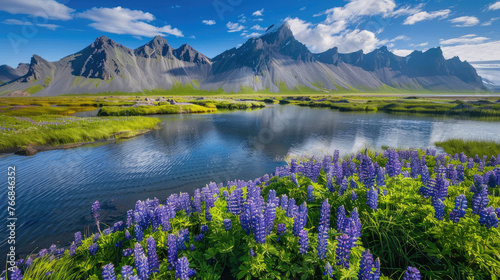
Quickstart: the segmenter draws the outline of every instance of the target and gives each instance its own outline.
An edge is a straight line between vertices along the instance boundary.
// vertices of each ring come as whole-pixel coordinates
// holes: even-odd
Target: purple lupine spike
[[[27,270],[33,263],[33,259],[30,258],[32,257],[28,257],[25,262],[25,270]]]
[[[411,151],[411,160],[410,164],[411,170],[411,177],[413,178],[417,178],[421,173],[421,168],[420,170],[421,164],[419,160],[419,156],[418,151]]]
[[[22,280],[23,278],[23,277],[22,273],[20,269],[16,267],[15,266],[12,270],[12,272],[9,278],[11,280]]]
[[[436,198],[438,198],[441,200],[445,200],[447,196],[448,186],[449,188],[450,183],[451,182],[444,178],[444,176],[440,176],[438,175],[435,181],[434,188],[431,189],[431,195]]]
[[[333,173],[331,169],[329,173],[327,173],[327,188],[330,192],[334,192],[335,190],[333,183]]]
[[[484,170],[485,165],[485,161],[483,160],[482,160],[479,162],[478,171],[481,172]]]
[[[283,194],[281,197],[280,206],[283,208],[281,209],[287,210],[288,208],[288,198],[286,194]]]
[[[39,259],[40,258],[47,255],[48,254],[48,250],[46,249],[41,249],[38,254]]]
[[[73,241],[75,241],[75,245],[80,246],[82,243],[82,233],[79,231],[75,233],[74,236],[75,240]]]
[[[338,207],[336,218],[337,219],[336,228],[337,232],[344,232],[344,226],[346,218],[346,213],[345,209],[343,205],[342,205]]]
[[[208,206],[205,212],[205,217],[207,221],[211,221],[212,220],[212,216],[210,212],[210,208]]]
[[[242,210],[243,202],[243,196],[242,189],[234,189],[236,190],[232,191],[229,197],[228,204],[228,211],[236,215],[240,215]]]
[[[122,252],[123,257],[127,257],[132,256],[132,255],[134,252],[134,250],[130,248],[126,248],[128,249],[124,249]]]
[[[351,193],[351,200],[354,201],[358,199],[358,195],[354,192],[354,189]]]
[[[189,231],[186,227],[185,229],[181,229],[179,232],[177,240],[177,246],[178,250],[185,250],[186,248],[185,242],[188,241],[190,236]]]
[[[324,270],[324,275],[329,275],[327,276],[331,278],[335,277],[333,275],[333,269],[329,262],[327,261],[325,266],[324,268],[325,272]]]
[[[99,220],[100,216],[100,210],[101,210],[99,201],[96,200],[92,205],[91,210],[91,212],[94,218],[99,231],[100,231],[100,224]]]
[[[135,262],[135,268],[137,269],[137,273],[138,277],[142,280],[148,279],[149,275],[149,267],[148,260],[144,253],[144,250],[140,243],[135,243],[134,252]]]
[[[321,260],[325,258],[326,258],[326,254],[328,245],[328,228],[326,228],[320,225],[318,228],[318,249],[317,247],[318,258]]]
[[[177,263],[175,273],[175,278],[177,279],[186,280],[190,278],[195,274],[194,270],[189,268],[189,262],[187,258],[188,257],[182,257],[177,260]]]
[[[378,192],[372,187],[371,189],[367,190],[367,201],[366,203],[371,209],[376,210],[377,210],[378,206]]]
[[[125,239],[127,240],[131,240],[132,238],[132,237],[128,229],[125,231]]]
[[[466,198],[464,194],[461,194],[455,198],[455,207],[450,213],[450,220],[451,220],[455,223],[459,222],[460,218],[464,217],[465,215],[465,209],[467,209],[467,202]]]
[[[420,280],[421,278],[420,271],[416,268],[409,266],[408,265],[407,269],[404,274],[403,279],[404,280]]]
[[[121,271],[122,279],[124,280],[128,280],[133,274],[133,268],[131,266],[125,265],[123,265]]]
[[[142,241],[144,237],[143,230],[139,224],[136,224],[134,227],[134,231],[135,237],[138,242],[141,242]]]
[[[250,235],[251,229],[251,224],[250,213],[249,204],[245,204],[244,209],[240,216],[240,223],[242,228],[248,236],[249,233]]]
[[[435,211],[435,218],[439,220],[443,220],[445,206],[441,199],[437,198],[434,198],[432,202],[432,206],[434,207]]]
[[[338,163],[335,163],[334,166],[334,174],[336,179],[336,183],[339,185],[343,184],[342,183],[342,179],[344,178],[342,166]]]
[[[200,242],[204,239],[204,235],[203,233],[199,233],[201,234],[197,235],[194,237],[195,241]]]
[[[340,187],[338,192],[339,196],[342,196],[347,189],[348,189],[349,183],[348,179],[344,177],[341,182]]]
[[[480,190],[479,190],[473,195],[472,200],[472,205],[473,213],[479,215],[482,209],[486,207],[489,202],[488,193],[488,189],[486,185],[482,185]]]
[[[265,213],[266,231],[266,235],[269,235],[271,232],[274,226],[274,222],[276,217],[276,205],[273,200],[269,201],[268,199],[268,202],[266,206]]]
[[[298,163],[296,159],[292,159],[291,161],[290,168],[290,172],[292,173],[296,173],[298,170]]]
[[[352,179],[349,181],[349,187],[355,189],[358,187],[357,184],[354,179],[350,178]]]
[[[64,257],[64,252],[65,252],[64,248],[59,248],[61,249],[56,249],[54,253],[55,258],[58,259],[62,259],[60,258]]]
[[[380,278],[379,263],[378,259],[374,263],[373,257],[369,250],[367,250],[362,253],[362,257],[360,263],[360,269],[358,273],[358,279],[361,280],[373,280],[377,279],[378,280]]]
[[[479,223],[483,226],[487,227],[488,228],[497,228],[499,223],[497,215],[494,208],[490,206],[491,207],[484,208],[481,210],[480,215]]]
[[[200,214],[201,212],[201,192],[199,188],[195,190],[193,197],[193,202],[192,208],[193,206],[194,211]]]
[[[350,253],[352,246],[352,240],[350,236],[346,234],[343,234],[337,238],[338,242],[337,246],[336,255],[337,264],[338,266],[342,266],[346,268],[349,268],[349,263]]]
[[[377,186],[385,186],[385,169],[381,167],[378,167],[376,170],[376,180]]]
[[[297,213],[294,218],[294,222],[292,230],[294,235],[298,236],[300,232],[305,226],[307,222],[307,214],[308,210],[306,202],[302,203],[304,204],[301,204]]]
[[[177,239],[175,235],[173,234],[169,234],[167,238],[168,253],[169,269],[174,269],[177,261],[178,248],[177,247]]]
[[[266,226],[264,214],[260,211],[259,212],[261,213],[257,213],[256,218],[256,223],[255,234],[254,232],[256,242],[261,244],[265,243],[265,236]]]
[[[132,210],[128,210],[127,212],[127,216],[126,225],[128,229],[132,224],[133,222],[134,215]]]
[[[313,192],[314,189],[312,185],[309,185],[307,189],[307,199],[309,202],[313,202],[314,201],[314,197]]]
[[[207,233],[208,231],[209,230],[207,225],[202,225],[200,228],[200,232],[203,233]]]
[[[324,169],[325,173],[329,173],[328,172],[332,163],[331,161],[331,157],[327,155],[325,155],[322,163],[323,171]]]
[[[328,204],[328,199],[326,199],[322,202],[320,210],[320,220],[319,225],[323,225],[325,229],[330,227],[330,222],[331,208],[329,202]]]
[[[286,210],[286,216],[290,218],[294,216],[295,209],[296,207],[295,203],[295,199],[294,198],[290,198],[288,202],[288,206]]]
[[[98,245],[97,243],[93,243],[93,244],[89,246],[89,253],[93,256],[97,253],[98,249]]]
[[[332,161],[333,163],[337,163],[338,162],[340,153],[339,150],[335,149],[334,152],[333,158]]]
[[[224,219],[223,222],[224,226],[226,231],[229,231],[231,228],[231,220],[229,219]]]
[[[70,244],[69,253],[68,251],[69,256],[73,256],[72,257],[76,255],[77,246],[76,245],[73,241],[71,245]]]
[[[254,252],[253,248],[250,248],[249,253],[251,257],[254,257],[255,256],[255,252]]]
[[[190,251],[195,251],[196,249],[196,248],[192,243],[190,246]]]
[[[299,231],[299,240],[298,242],[300,247],[299,250],[299,254],[307,254],[308,249],[309,245],[309,241],[307,232],[303,229]]]
[[[294,184],[298,187],[300,187],[300,186],[299,184],[295,173],[292,173],[291,175],[291,179]]]
[[[115,272],[114,271],[114,267],[113,263],[109,263],[109,264],[103,266],[103,268],[102,275],[104,280],[116,280]]]
[[[148,260],[149,274],[159,272],[159,262],[158,257],[156,251],[156,245],[155,240],[151,235],[147,240],[147,254]]]

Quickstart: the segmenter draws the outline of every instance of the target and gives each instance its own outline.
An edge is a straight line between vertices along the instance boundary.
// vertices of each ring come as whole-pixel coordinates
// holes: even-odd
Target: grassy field
[[[160,120],[156,118],[142,117],[127,117],[119,118],[111,117],[83,118],[56,116],[45,115],[43,116],[18,117],[14,116],[4,116],[0,115],[0,150],[30,145],[37,146],[53,146],[76,143],[97,141],[119,136],[117,137],[130,135],[137,131],[153,129]]]
[[[70,247],[52,247],[26,257],[30,265],[21,260],[16,274],[23,274],[23,279],[111,279],[137,275],[142,279],[406,279],[421,279],[404,277],[412,271],[425,279],[495,279],[500,273],[500,234],[498,230],[498,220],[500,213],[499,181],[491,180],[499,170],[500,162],[469,162],[465,156],[459,160],[447,155],[436,155],[431,151],[411,150],[399,151],[389,150],[382,153],[356,154],[343,159],[328,157],[321,161],[305,158],[276,169],[276,173],[247,182],[237,181],[220,184],[212,183],[195,191],[194,195],[184,193],[171,195],[166,201],[155,199],[137,202],[136,207],[123,215],[123,221],[107,226],[100,222],[99,201],[92,206],[95,224],[89,233],[81,239],[78,234]],[[446,173],[438,166],[446,166]]]
[[[441,142],[437,142],[434,144],[438,147],[442,147],[446,153],[450,154],[454,154],[462,152],[469,156],[482,155],[492,156],[496,156],[500,154],[500,143],[492,141],[471,140],[455,139],[445,141]]]

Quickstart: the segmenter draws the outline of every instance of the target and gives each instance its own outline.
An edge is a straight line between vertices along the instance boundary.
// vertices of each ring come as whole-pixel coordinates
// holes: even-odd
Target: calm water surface
[[[90,213],[90,206],[96,199],[101,202],[103,222],[110,225],[119,220],[125,220],[126,210],[131,209],[137,200],[156,197],[163,201],[172,193],[181,191],[190,192],[210,182],[224,182],[235,179],[249,180],[274,171],[275,167],[285,164],[284,158],[288,156],[315,155],[321,158],[337,149],[343,154],[355,152],[365,147],[379,148],[383,145],[395,147],[433,147],[434,142],[451,138],[496,139],[500,134],[500,124],[496,122],[465,120],[442,117],[425,117],[384,114],[342,113],[333,110],[277,105],[260,110],[200,115],[179,115],[159,116],[163,121],[160,129],[126,141],[97,146],[89,146],[72,149],[43,152],[31,157],[18,156],[9,154],[0,156],[1,182],[7,182],[6,174],[7,166],[14,165],[17,169],[17,251],[23,258],[27,252],[50,246],[53,242],[66,247],[73,238],[73,233],[77,231],[95,231]],[[7,228],[2,226],[0,242],[2,250],[1,261],[5,260]],[[7,201],[7,187],[0,194],[0,201]],[[6,222],[7,214],[4,208],[0,213],[1,220]]]

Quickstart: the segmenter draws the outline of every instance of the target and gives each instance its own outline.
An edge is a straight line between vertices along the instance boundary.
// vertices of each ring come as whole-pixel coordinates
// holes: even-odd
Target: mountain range
[[[416,51],[405,57],[397,56],[384,46],[369,53],[361,51],[345,54],[339,53],[336,47],[321,53],[311,53],[305,45],[296,40],[288,24],[270,26],[262,36],[250,39],[237,48],[232,48],[210,59],[190,46],[185,44],[176,49],[170,46],[165,38],[158,36],[146,44],[136,49],[130,49],[104,36],[98,38],[90,45],[77,53],[67,56],[56,62],[50,62],[35,54],[29,64],[21,64],[15,69],[5,65],[0,66],[0,94],[11,96],[24,96],[32,94],[36,96],[50,96],[62,94],[96,93],[103,92],[139,92],[144,90],[181,88],[186,87],[212,91],[221,89],[226,92],[253,91],[264,90],[274,92],[290,90],[342,91],[346,90],[375,91],[402,90],[409,91],[483,91],[487,90],[481,78],[469,63],[458,58],[445,59],[440,48],[432,48],[424,52]]]

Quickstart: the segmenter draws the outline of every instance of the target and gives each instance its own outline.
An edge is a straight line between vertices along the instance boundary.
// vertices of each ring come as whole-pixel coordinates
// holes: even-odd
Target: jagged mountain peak
[[[159,46],[168,45],[168,42],[164,37],[157,35],[148,43],[147,44],[147,45],[152,46]]]
[[[177,49],[173,50],[173,55],[178,59],[183,61],[197,63],[201,64],[205,64],[210,63],[210,59],[196,50],[194,48],[187,44],[183,44]]]

